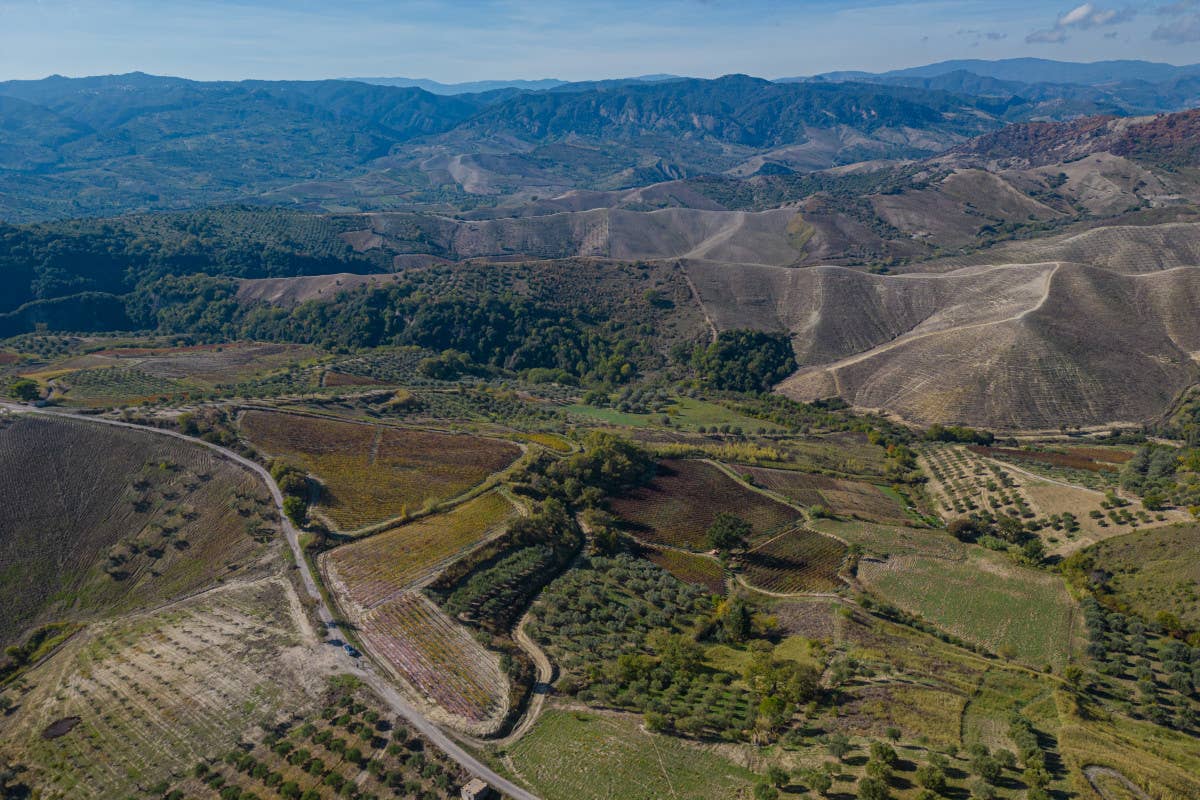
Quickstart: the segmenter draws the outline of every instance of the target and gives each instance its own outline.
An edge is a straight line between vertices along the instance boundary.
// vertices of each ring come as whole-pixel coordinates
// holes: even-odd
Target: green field
[[[1005,557],[987,551],[972,550],[963,561],[919,555],[898,555],[883,561],[863,561],[858,569],[861,582],[882,598],[960,638],[1038,668],[1049,665],[1058,670],[1066,663],[1071,647],[1074,606],[1059,576],[1021,567]]]
[[[767,432],[777,432],[783,429],[773,423],[744,415],[718,404],[697,399],[684,397],[676,400],[668,407],[666,414],[672,427],[691,429],[730,426],[750,433],[762,429]],[[564,407],[566,411],[579,417],[610,425],[629,427],[643,427],[660,424],[663,414],[659,413],[639,414],[578,403]]]
[[[666,797],[693,800],[729,800],[749,788],[755,776],[711,749],[689,744],[679,739],[646,733],[637,718],[551,708],[545,712],[533,730],[511,749],[510,757],[517,772],[546,800],[661,800]]]
[[[1185,628],[1192,630],[1200,628],[1200,563],[1195,556],[1200,545],[1200,527],[1192,524],[1134,532],[1101,542],[1085,551],[1084,557],[1113,576],[1107,582],[1111,602],[1149,619],[1164,611],[1177,616]]]

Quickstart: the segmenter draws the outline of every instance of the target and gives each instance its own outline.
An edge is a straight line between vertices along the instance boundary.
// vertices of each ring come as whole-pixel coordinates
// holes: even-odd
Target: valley
[[[1200,122],[1192,67],[956,61],[953,69],[768,80],[741,75],[445,85],[397,80],[205,81],[137,74],[0,82],[0,732],[0,797],[160,800],[479,799],[566,799],[1105,800],[1200,798],[1200,402]]]

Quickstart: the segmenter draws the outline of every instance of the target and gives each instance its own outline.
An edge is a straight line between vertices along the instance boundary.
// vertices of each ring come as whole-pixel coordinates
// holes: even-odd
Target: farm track
[[[324,641],[345,635],[325,601],[299,543],[299,533],[283,511],[283,495],[265,467],[238,454],[209,442],[180,433],[120,421],[47,410],[1,402],[0,409],[17,412],[87,421],[167,436],[207,448],[223,457],[252,471],[263,480],[271,494],[280,516],[280,523],[292,552],[306,592],[315,604],[319,618],[326,629]],[[537,796],[497,774],[461,746],[440,727],[425,716],[371,666],[361,666],[347,654],[339,653],[340,667],[362,680],[386,702],[389,707],[467,771],[482,778],[497,789],[515,800],[541,800]]]
[[[1106,767],[1092,765],[1084,767],[1083,772],[1086,779],[1093,790],[1106,800],[1110,797],[1097,783],[1097,779],[1102,776],[1111,778],[1122,784],[1132,795],[1140,800],[1151,800],[1148,794],[1131,781],[1124,775],[1116,770]]]

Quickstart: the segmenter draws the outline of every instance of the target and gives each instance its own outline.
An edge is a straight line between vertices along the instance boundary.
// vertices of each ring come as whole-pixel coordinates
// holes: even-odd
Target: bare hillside
[[[804,368],[783,384],[780,391],[802,400],[837,395],[858,406],[889,411],[919,423],[955,421],[1001,429],[1050,429],[1066,421],[1084,425],[1151,420],[1165,411],[1175,396],[1200,376],[1194,357],[1200,347],[1200,323],[1193,311],[1200,298],[1200,269],[1185,267],[1138,276],[1065,263],[1045,274],[1046,292],[1039,298],[1010,288],[1007,316],[972,312],[968,304],[951,325],[919,324],[893,339],[847,357]],[[901,295],[890,302],[902,309],[923,281],[897,277],[886,282],[884,291]],[[1031,290],[1036,281],[1021,279],[1015,284]],[[829,308],[826,314],[855,313]],[[942,278],[950,282],[961,278],[954,274]]]

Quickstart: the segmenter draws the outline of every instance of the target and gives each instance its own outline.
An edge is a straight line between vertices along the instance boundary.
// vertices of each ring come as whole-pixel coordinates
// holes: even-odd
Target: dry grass
[[[391,519],[461,494],[515,461],[521,450],[511,443],[471,436],[386,427],[339,420],[273,412],[251,411],[242,414],[241,434],[267,455],[292,462],[316,476],[324,486],[318,509],[340,530],[350,531]]]

